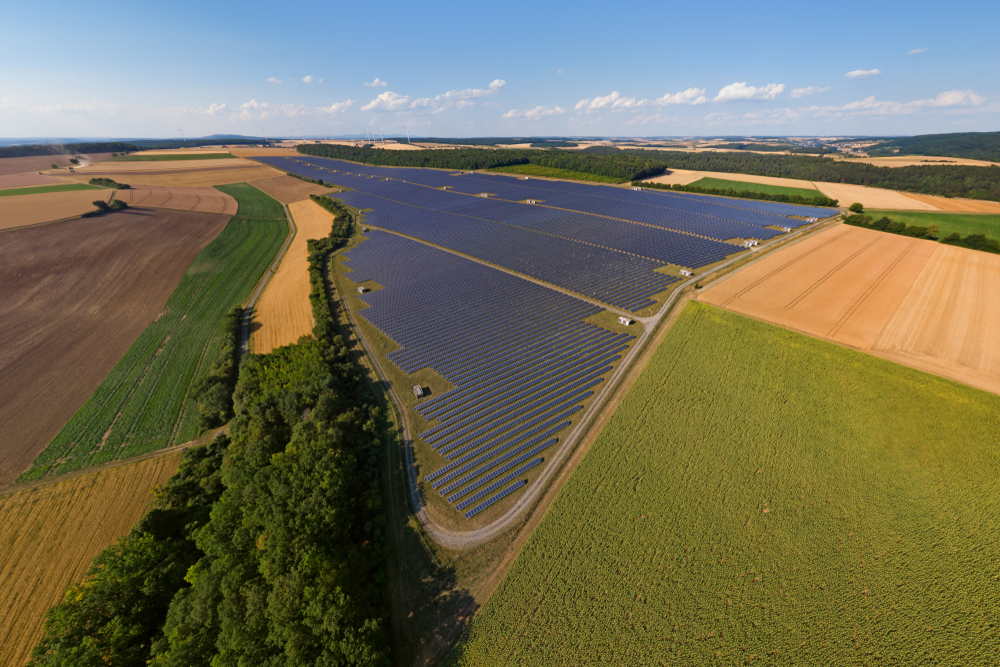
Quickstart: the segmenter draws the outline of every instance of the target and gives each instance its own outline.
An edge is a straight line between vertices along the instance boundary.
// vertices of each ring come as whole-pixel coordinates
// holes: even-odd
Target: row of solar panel
[[[423,477],[435,487],[448,486],[442,493],[470,518],[526,484],[523,475],[543,461],[537,455],[557,442],[557,435],[570,425],[632,338],[584,322],[602,309],[571,296],[395,234],[373,231],[368,239],[345,254],[350,278],[357,283],[372,282],[381,287],[359,297],[369,305],[357,313],[402,346],[387,356],[405,371],[428,366],[455,387],[418,405],[418,413],[435,423],[425,440],[443,455],[443,465]]]

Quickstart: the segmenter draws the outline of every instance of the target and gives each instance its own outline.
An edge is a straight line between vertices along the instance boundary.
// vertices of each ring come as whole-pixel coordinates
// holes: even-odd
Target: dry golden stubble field
[[[50,155],[46,156],[37,156],[0,159],[0,176],[29,172],[35,172],[49,170],[52,164],[56,164],[60,168],[72,166],[69,160],[75,156],[65,155]],[[99,162],[110,158],[112,153],[86,154],[83,162]],[[64,168],[64,173],[68,173]]]
[[[1000,329],[1000,304],[994,296],[1000,291],[1000,256],[839,224],[800,243],[769,256],[708,289],[699,298],[705,302],[835,342],[996,393],[1000,393],[1000,339],[992,333]]]
[[[290,204],[308,199],[311,194],[323,194],[331,191],[331,188],[324,187],[295,178],[291,176],[282,175],[270,178],[262,179],[250,182],[250,184],[266,193],[284,204]]]
[[[180,463],[181,452],[175,452],[0,496],[0,606],[0,665],[24,665],[40,636],[45,612],[60,600],[67,585],[82,578],[94,555],[128,532],[145,511],[151,498],[150,490],[166,482]]]
[[[64,183],[64,181],[54,177],[41,174],[34,172],[25,172],[0,176],[0,189],[4,189],[46,185],[56,185]]]
[[[201,187],[192,188],[137,185],[128,189],[120,189],[116,191],[115,198],[126,202],[131,206],[142,206],[235,215],[239,206],[234,198],[213,188]]]
[[[229,167],[203,166],[220,162],[211,160],[194,162],[185,170],[159,170],[124,172],[105,169],[61,175],[66,181],[87,183],[91,178],[98,177],[109,178],[132,186],[147,185],[170,187],[205,187],[244,182],[283,175],[283,172],[256,163],[241,161],[244,166]],[[132,164],[164,165],[172,163],[150,162],[148,163],[127,163]]]
[[[99,199],[109,202],[113,190],[89,190],[22,195],[0,197],[0,230],[4,230],[56,221],[77,216],[96,209],[92,202]]]
[[[326,237],[330,232],[333,216],[310,200],[290,204],[289,209],[297,229],[297,233],[275,273],[255,306],[251,325],[252,337],[252,348],[255,353],[267,353],[277,347],[294,343],[302,336],[310,334],[314,326],[311,303],[309,299],[310,287],[307,240]]]

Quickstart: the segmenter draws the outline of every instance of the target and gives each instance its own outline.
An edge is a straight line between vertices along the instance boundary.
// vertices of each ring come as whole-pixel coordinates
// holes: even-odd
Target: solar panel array
[[[543,455],[582,410],[584,401],[594,395],[633,337],[583,322],[603,309],[582,300],[464,258],[394,234],[372,231],[369,239],[344,254],[354,282],[374,281],[383,287],[359,296],[368,306],[357,313],[401,346],[386,356],[406,374],[429,367],[453,384],[454,389],[419,403],[416,410],[431,426],[419,436],[440,455],[441,464],[422,477],[468,519],[525,485],[524,475],[543,461]]]

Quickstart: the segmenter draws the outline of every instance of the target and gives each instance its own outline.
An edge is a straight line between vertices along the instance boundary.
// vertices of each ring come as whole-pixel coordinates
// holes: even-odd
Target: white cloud
[[[215,115],[219,113],[223,112],[227,110],[227,103],[218,104],[214,103],[204,112],[208,115]]]
[[[910,51],[909,51],[907,55],[915,55],[926,52],[928,50],[925,48],[918,48]]]
[[[639,106],[645,106],[649,104],[648,99],[638,103],[635,97],[624,97],[619,91],[614,91],[610,94],[605,96],[593,98],[593,100],[587,99],[580,100],[574,107],[577,111],[590,113],[603,110],[621,111]]]
[[[306,83],[311,83],[314,79],[312,75],[308,75],[304,77],[303,76],[302,81]]]
[[[688,104],[691,105],[698,105],[706,103],[708,99],[705,95],[706,90],[693,87],[675,94],[667,94],[652,101],[659,106],[668,106]]]
[[[810,95],[829,91],[832,87],[823,87],[807,86],[809,87],[794,89],[791,93],[791,98],[799,98]]]
[[[557,70],[556,74],[559,75],[565,74],[565,71],[561,69],[560,69],[558,70]]]
[[[725,102],[755,100],[773,100],[784,91],[784,84],[768,84],[762,87],[747,86],[745,82],[736,82],[722,88],[714,100],[718,102]]]
[[[269,77],[265,80],[268,82],[274,83],[278,83],[278,84],[282,83],[282,80],[275,77]]]
[[[346,101],[332,104],[330,107],[326,107],[326,111],[329,113],[341,113],[345,112],[348,108],[352,106],[354,102],[354,100],[347,99]]]
[[[376,77],[372,82],[368,83],[364,83],[364,86],[369,87],[385,87],[388,85],[387,82],[383,81]]]
[[[926,100],[919,100],[908,103],[910,106],[929,107],[978,106],[987,100],[971,89],[962,91],[958,90],[949,91],[941,93],[934,98]]]
[[[114,115],[116,111],[125,105],[114,103],[92,101],[88,103],[59,103],[41,106],[36,109],[37,112],[46,113],[59,113],[63,112],[74,113],[83,113],[94,114],[99,112],[103,112],[108,115]]]
[[[525,118],[531,120],[537,120],[542,118],[565,113],[564,109],[557,106],[552,107],[540,106],[522,112],[516,109],[512,109],[501,116],[502,119]]]
[[[879,69],[863,70],[858,69],[847,73],[845,77],[850,79],[865,78],[881,74],[882,73]]]
[[[416,99],[389,91],[380,94],[368,104],[362,107],[362,111],[381,110],[402,112],[408,110],[438,113],[450,107],[466,108],[475,105],[472,100],[495,95],[505,87],[505,80],[496,79],[483,89],[474,89],[452,90],[434,97],[420,98]]]

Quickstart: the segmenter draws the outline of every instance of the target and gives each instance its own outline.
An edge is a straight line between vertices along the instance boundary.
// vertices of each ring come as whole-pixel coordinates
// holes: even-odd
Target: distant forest
[[[141,150],[135,144],[122,142],[93,142],[91,143],[61,144],[48,144],[0,147],[0,159],[5,158],[42,156],[49,155],[70,155],[132,151]]]
[[[859,185],[936,195],[1000,201],[1000,168],[956,165],[931,165],[907,167],[880,167],[863,163],[839,161],[801,155],[768,155],[741,151],[724,153],[639,150],[600,146],[577,151],[518,149],[497,150],[475,149],[392,151],[334,145],[306,144],[298,147],[301,153],[374,165],[476,170],[527,164],[600,175],[622,182],[643,179],[674,169],[750,174]]]
[[[864,163],[837,161],[822,158],[792,155],[765,155],[753,153],[689,153],[670,151],[629,151],[622,153],[639,155],[661,161],[670,169],[679,169],[760,175],[860,185],[950,197],[959,197],[1000,201],[1000,168],[956,165],[932,165],[905,167],[879,167]]]
[[[1000,132],[972,132],[968,133],[935,134],[893,139],[874,145],[866,151],[872,156],[907,155],[954,157],[992,161],[996,162],[1000,161]]]
[[[466,170],[486,169],[524,164],[596,174],[624,182],[648,177],[661,173],[666,169],[666,165],[638,151],[636,155],[629,155],[616,150],[614,154],[607,155],[584,152],[523,149],[496,150],[480,149],[458,149],[398,151],[380,150],[337,145],[303,144],[298,147],[299,153],[381,166],[425,167]]]

